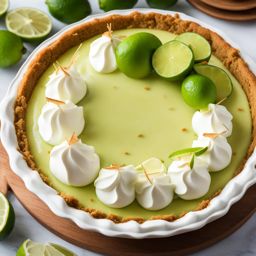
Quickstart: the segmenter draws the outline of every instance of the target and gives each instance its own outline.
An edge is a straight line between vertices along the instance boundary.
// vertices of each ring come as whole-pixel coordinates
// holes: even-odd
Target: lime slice
[[[1,0],[0,3],[0,17],[4,15],[7,11],[9,6],[9,0]]]
[[[41,11],[37,9],[31,8],[17,8],[7,13],[6,18],[6,23],[7,29],[17,35],[26,40],[31,41],[38,41],[44,39],[50,32],[52,28],[52,23],[48,15]]]
[[[42,244],[35,242],[32,241],[28,239],[20,246],[16,254],[16,256],[74,256],[76,255],[72,252],[61,246],[54,244]]]
[[[146,170],[149,173],[156,173],[165,172],[166,170],[165,166],[160,159],[153,157],[146,160],[136,167],[137,170],[141,170],[142,171]]]
[[[207,151],[208,147],[197,147],[193,148],[188,148],[176,151],[169,155],[169,158],[174,159],[176,158],[185,156],[190,155],[200,156],[201,155],[205,152]]]
[[[154,53],[152,61],[153,67],[157,74],[164,78],[166,78],[172,81],[177,80],[183,77],[190,72],[194,62],[193,52],[188,46],[181,42],[174,40],[169,42],[168,42],[158,48]]]
[[[8,201],[4,195],[0,192],[0,240],[2,240],[8,236],[11,232],[14,226],[15,220],[15,216],[14,211],[12,206]]]
[[[211,47],[209,43],[205,38],[200,35],[196,33],[190,32],[185,32],[187,33],[183,33],[177,36],[175,39],[176,40],[180,41],[191,47],[192,50],[194,55],[195,62],[198,62],[207,61],[210,59],[211,55]]]
[[[231,80],[228,74],[222,69],[218,67],[212,65],[204,64],[196,64],[195,66],[194,64],[194,69],[198,74],[203,75],[207,77],[212,80],[216,87],[217,93],[217,102],[218,102],[228,97],[232,94],[233,89],[233,85]]]

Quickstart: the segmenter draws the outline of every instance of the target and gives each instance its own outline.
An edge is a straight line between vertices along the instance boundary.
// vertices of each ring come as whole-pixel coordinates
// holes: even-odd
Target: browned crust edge
[[[214,55],[220,59],[241,84],[250,104],[253,123],[252,136],[251,144],[241,166],[236,171],[236,175],[241,171],[246,161],[253,151],[256,144],[256,131],[255,127],[256,113],[256,78],[240,55],[238,50],[229,45],[225,40],[216,33],[194,22],[181,20],[177,14],[173,16],[153,13],[143,14],[138,12],[134,12],[129,15],[124,16],[120,15],[114,15],[100,19],[96,19],[80,25],[64,33],[59,39],[43,49],[35,56],[21,82],[18,90],[18,94],[15,105],[15,125],[19,148],[18,149],[23,155],[27,163],[30,168],[39,172],[44,182],[50,185],[47,178],[41,172],[37,167],[33,157],[30,151],[26,133],[25,119],[27,103],[38,80],[48,67],[70,48],[78,45],[87,39],[99,34],[105,32],[107,23],[111,23],[114,30],[129,28],[145,28],[158,29],[177,34],[185,32],[195,32],[206,38],[211,45]],[[106,218],[111,220],[115,223],[120,223],[132,220],[142,223],[147,220],[140,218],[123,218],[112,214],[108,215],[97,210],[83,207],[79,204],[78,200],[70,196],[60,193],[69,206],[83,210],[89,213],[95,218]],[[173,221],[185,215],[186,212],[178,216],[169,215],[163,216],[154,216],[150,219],[162,219],[168,221]],[[203,209],[207,207],[212,198],[220,193],[220,191],[211,198],[202,201],[194,211]]]

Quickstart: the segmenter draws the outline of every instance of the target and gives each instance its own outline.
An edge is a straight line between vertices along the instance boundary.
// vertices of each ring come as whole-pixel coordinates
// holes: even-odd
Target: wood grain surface
[[[0,158],[1,174],[0,179],[2,179],[4,173],[9,185],[13,192],[21,203],[34,218],[45,227],[65,240],[83,248],[108,255],[119,256],[144,256],[148,255],[153,256],[176,256],[187,255],[207,247],[223,239],[239,228],[243,224],[247,221],[252,214],[256,211],[256,185],[250,188],[242,199],[232,207],[226,216],[207,225],[202,229],[173,237],[157,239],[145,239],[141,240],[117,238],[110,238],[94,232],[91,232],[81,229],[71,221],[67,219],[61,218],[53,214],[49,209],[37,196],[26,189],[22,180],[9,169],[8,158],[4,150],[1,145],[0,150]],[[2,189],[6,189],[6,182],[1,183]]]
[[[203,2],[207,4],[216,8],[217,8],[230,11],[238,11],[249,10],[255,8],[256,8],[256,0],[244,0],[240,1],[236,0],[200,0]]]
[[[216,18],[233,21],[245,21],[256,20],[256,8],[250,9],[251,10],[237,11],[229,11],[216,8],[204,3],[200,0],[187,0],[190,4],[199,10],[207,14]]]

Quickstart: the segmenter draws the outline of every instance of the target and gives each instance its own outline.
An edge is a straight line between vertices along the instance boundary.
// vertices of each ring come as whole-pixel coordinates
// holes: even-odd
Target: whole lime
[[[138,79],[143,78],[147,76],[151,73],[152,69],[152,56],[156,49],[162,45],[161,41],[154,35],[150,33],[144,32],[140,32],[130,36],[125,39],[117,46],[116,51],[116,56],[117,64],[120,70],[129,77]]]
[[[16,35],[8,31],[4,30],[0,30],[0,68],[5,68],[13,65],[17,63],[21,59],[25,49],[23,46],[23,43],[21,39]]]
[[[133,8],[135,4],[136,4],[138,0],[99,0],[99,4],[100,8],[101,9],[106,12],[111,10],[118,9],[126,9]]]
[[[216,100],[216,87],[214,83],[208,78],[204,76],[195,74],[189,76],[183,81],[181,89],[182,95],[185,102],[187,104],[192,107],[196,109],[202,109],[207,108],[207,107],[209,103],[214,103]]]
[[[89,0],[46,0],[46,2],[45,2],[48,7],[49,11],[53,17],[54,16],[57,19],[63,22],[68,24],[73,23],[82,19],[91,14],[91,7],[88,1]]]
[[[151,8],[165,9],[169,9],[178,2],[176,1],[178,0],[146,0],[148,4]]]

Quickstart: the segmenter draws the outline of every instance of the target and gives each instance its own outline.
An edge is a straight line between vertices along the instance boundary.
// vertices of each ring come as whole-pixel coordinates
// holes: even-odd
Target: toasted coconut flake
[[[123,165],[115,164],[111,164],[110,166],[106,167],[104,167],[104,169],[111,170],[119,170],[122,166]]]
[[[70,76],[69,72],[68,74],[67,68],[63,67],[57,60],[55,63],[58,68],[57,71],[57,73],[60,69],[66,76]]]
[[[69,145],[72,145],[78,142],[79,139],[78,138],[76,134],[74,132],[68,142]]]
[[[112,38],[113,31],[112,30],[112,24],[110,23],[108,24],[107,25],[107,31],[103,33],[103,35],[108,37],[111,38]]]
[[[217,105],[219,105],[224,102],[227,98],[226,96],[225,98],[224,98],[218,102],[217,101]]]
[[[47,101],[53,103],[57,105],[62,105],[66,103],[63,101],[61,101],[47,97],[46,96]]]

